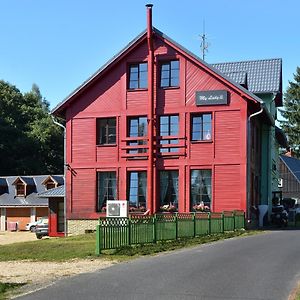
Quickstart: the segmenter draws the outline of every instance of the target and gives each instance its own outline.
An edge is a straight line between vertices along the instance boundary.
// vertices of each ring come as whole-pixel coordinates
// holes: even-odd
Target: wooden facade
[[[178,204],[177,211],[182,212],[194,211],[191,202],[191,178],[193,170],[209,170],[211,177],[211,197],[210,210],[218,212],[226,210],[247,210],[248,153],[249,115],[260,110],[260,103],[256,96],[223,76],[209,65],[198,59],[156,29],[152,29],[148,14],[148,30],[141,35],[127,48],[109,64],[104,67],[53,111],[54,115],[64,116],[66,123],[66,161],[68,168],[66,176],[67,220],[96,219],[106,214],[97,207],[99,195],[99,186],[97,179],[98,172],[116,172],[116,199],[128,199],[129,173],[144,171],[147,175],[147,208],[151,214],[161,210],[161,194],[160,177],[161,171],[178,171]],[[192,117],[201,114],[211,114],[211,131],[208,138],[196,141],[192,140]],[[97,127],[99,120],[105,118],[116,118],[116,139],[114,144],[98,145],[99,134]],[[130,65],[146,63],[148,67],[147,88],[129,88]],[[179,61],[179,84],[174,87],[161,87],[162,73],[162,64],[172,61]],[[197,91],[223,91],[229,96],[227,104],[197,105],[196,96]],[[148,135],[141,138],[129,136],[129,120],[133,117],[147,117]],[[162,136],[160,132],[161,116],[174,116],[178,116],[178,134],[174,136]],[[258,125],[252,123],[257,140],[251,149],[253,153],[251,170],[255,181],[255,169],[259,163],[256,150],[259,146],[260,123],[267,122],[264,113],[261,118],[257,119]],[[251,202],[256,203],[255,197],[259,197],[258,192],[253,189]],[[174,149],[163,153],[162,148]],[[138,146],[130,146],[133,140]],[[139,139],[145,141],[139,144]],[[171,144],[175,139],[177,144]]]

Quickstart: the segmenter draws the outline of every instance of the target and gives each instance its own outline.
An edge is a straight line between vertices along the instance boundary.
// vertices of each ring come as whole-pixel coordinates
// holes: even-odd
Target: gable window
[[[143,89],[147,88],[148,82],[148,66],[147,62],[145,63],[131,64],[129,67],[129,89]]]
[[[190,184],[191,188],[191,201],[190,206],[191,204],[191,210],[196,211],[209,211],[211,206],[212,193],[211,180],[211,170],[192,170],[191,173],[191,180]]]
[[[16,184],[16,196],[25,196],[25,185],[23,183],[20,183]]]
[[[194,141],[212,140],[212,114],[210,113],[204,113],[206,114],[202,114],[192,115],[191,122],[191,140]]]
[[[161,66],[160,82],[160,86],[164,88],[167,87],[178,87],[179,85],[179,61],[177,60],[173,60],[171,61],[162,63]]]
[[[128,120],[128,136],[131,137],[143,137],[147,136],[147,127],[148,125],[147,121],[147,117],[130,117]],[[144,140],[138,140],[133,142],[129,142],[128,145],[133,146],[146,145],[148,141]],[[147,151],[146,148],[140,148],[136,150],[129,150],[128,154],[129,153],[143,153]]]
[[[179,132],[179,116],[177,115],[170,115],[166,116],[160,116],[160,136],[163,138],[159,141],[161,145],[168,144],[178,144],[178,139],[167,139],[169,138],[164,139],[163,137],[174,136],[178,136]],[[170,147],[165,147],[167,148],[162,148],[161,147],[160,152],[178,152],[178,148]]]
[[[102,119],[97,119],[97,145],[116,144],[116,118],[100,118]]]
[[[146,202],[147,196],[147,173],[144,171],[135,172],[137,171],[133,172],[129,172],[128,175],[128,187],[127,191],[128,191],[129,206],[129,210],[133,212],[136,211],[146,211],[147,201]]]
[[[97,205],[97,211],[101,211],[105,209],[107,200],[116,200],[117,198],[117,183],[116,172],[112,171],[110,172],[98,172],[97,175],[98,186]]]

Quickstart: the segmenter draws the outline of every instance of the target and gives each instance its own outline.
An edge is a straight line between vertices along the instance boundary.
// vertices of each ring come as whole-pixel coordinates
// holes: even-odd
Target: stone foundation
[[[98,225],[99,221],[97,220],[69,220],[67,221],[68,231],[68,235],[74,235],[85,234],[87,230],[88,231],[95,231],[96,229],[96,225]]]

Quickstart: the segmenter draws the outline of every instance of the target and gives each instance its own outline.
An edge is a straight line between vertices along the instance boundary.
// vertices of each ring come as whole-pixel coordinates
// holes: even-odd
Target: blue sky
[[[1,0],[0,19],[0,78],[16,86],[23,92],[29,91],[34,82],[39,86],[43,95],[50,103],[51,108],[61,101],[137,35],[146,28],[146,1],[137,0],[121,1],[85,0]],[[289,80],[293,80],[293,74],[300,63],[300,37],[299,22],[300,0],[205,0],[191,1],[157,0],[149,2],[154,4],[153,11],[153,25],[189,50],[200,56],[200,36],[203,31],[203,20],[205,20],[206,32],[210,46],[206,58],[207,63],[272,58],[283,58],[283,89],[285,90]]]

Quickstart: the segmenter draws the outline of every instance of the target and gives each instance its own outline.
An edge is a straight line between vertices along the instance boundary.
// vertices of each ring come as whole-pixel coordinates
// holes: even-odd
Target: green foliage
[[[8,292],[19,287],[24,285],[24,283],[1,283],[0,281],[0,300],[2,300],[7,299],[6,294]]]
[[[38,87],[34,84],[31,91],[23,95],[17,88],[3,81],[0,81],[0,175],[4,176],[13,175],[25,175],[46,174],[63,173],[63,134],[62,129],[53,123],[49,114],[49,104],[42,96]]]
[[[289,81],[289,85],[284,96],[284,110],[280,110],[281,114],[285,119],[284,121],[280,121],[282,129],[287,134],[290,147],[291,147],[297,157],[300,158],[300,69],[298,66],[294,75],[294,81]]]

